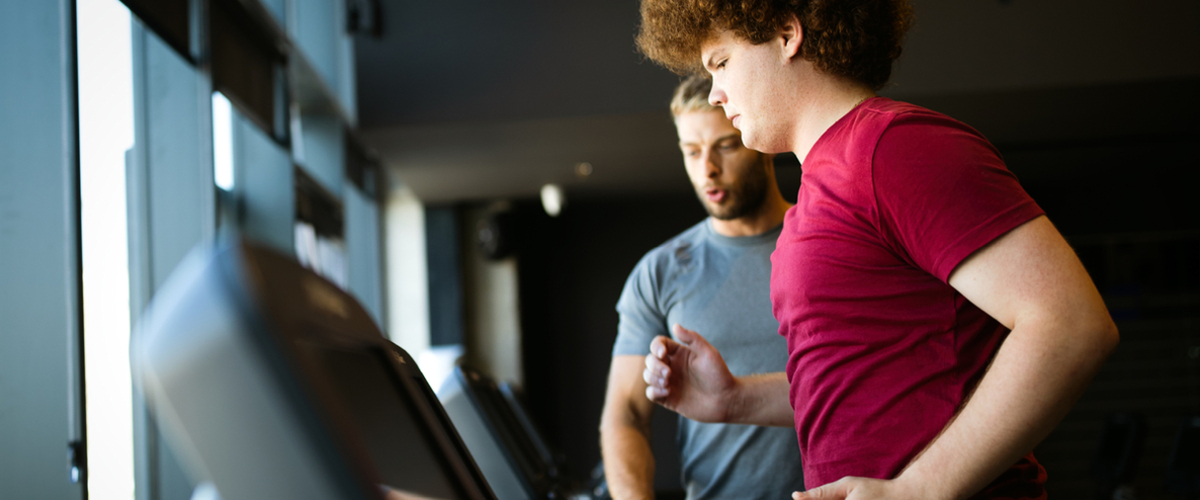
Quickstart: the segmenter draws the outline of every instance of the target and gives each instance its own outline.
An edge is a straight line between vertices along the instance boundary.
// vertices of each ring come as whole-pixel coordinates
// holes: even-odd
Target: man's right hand
[[[648,399],[693,420],[704,422],[729,422],[734,409],[738,381],[731,373],[719,352],[699,334],[675,324],[673,330],[677,341],[661,335],[652,340],[643,376],[647,384],[646,395]]]

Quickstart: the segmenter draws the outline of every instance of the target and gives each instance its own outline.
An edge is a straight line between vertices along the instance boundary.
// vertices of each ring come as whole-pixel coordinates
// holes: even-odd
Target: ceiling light
[[[541,189],[540,194],[543,207],[547,214],[553,217],[558,216],[561,212],[566,203],[565,195],[561,187],[556,184],[551,183],[544,185]]]

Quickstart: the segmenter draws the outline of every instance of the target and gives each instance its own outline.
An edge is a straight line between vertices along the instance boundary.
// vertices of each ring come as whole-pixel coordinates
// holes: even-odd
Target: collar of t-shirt
[[[705,222],[703,226],[707,236],[712,241],[718,244],[739,247],[748,247],[760,245],[766,243],[774,243],[778,238],[781,232],[783,225],[782,223],[775,227],[765,232],[756,235],[731,237],[719,234],[712,226],[712,219],[710,216]]]

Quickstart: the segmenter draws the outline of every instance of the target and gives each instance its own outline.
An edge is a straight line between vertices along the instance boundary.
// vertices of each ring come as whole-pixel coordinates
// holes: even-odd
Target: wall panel
[[[42,1],[38,2],[0,2],[0,285],[0,451],[0,499],[82,499],[83,488],[69,479],[67,442],[82,438],[80,339],[80,309],[78,177],[73,1]]]
[[[130,297],[135,335],[138,318],[157,288],[192,248],[213,238],[215,230],[215,186],[213,176],[211,133],[211,88],[207,76],[197,71],[159,37],[135,22],[133,40],[135,145],[128,170],[130,261]],[[140,397],[135,397],[134,427],[135,441],[136,492],[138,500],[187,500],[195,486],[160,434],[157,424]]]

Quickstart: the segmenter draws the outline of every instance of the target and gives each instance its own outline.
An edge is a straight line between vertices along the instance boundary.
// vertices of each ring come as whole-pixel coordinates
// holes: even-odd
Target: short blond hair
[[[721,111],[717,108],[708,103],[708,97],[711,91],[712,83],[710,79],[701,75],[692,75],[687,78],[677,87],[669,107],[673,116],[677,117],[684,113],[693,112]]]

